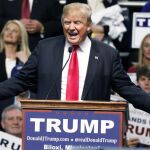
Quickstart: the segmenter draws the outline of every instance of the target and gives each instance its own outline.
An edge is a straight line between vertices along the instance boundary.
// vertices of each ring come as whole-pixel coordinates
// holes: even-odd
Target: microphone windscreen
[[[68,50],[69,54],[70,53],[73,51],[73,47],[69,47]]]

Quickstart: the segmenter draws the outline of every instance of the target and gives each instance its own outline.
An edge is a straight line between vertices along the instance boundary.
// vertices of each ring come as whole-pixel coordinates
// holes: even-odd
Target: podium
[[[71,102],[65,102],[58,100],[21,100],[21,106],[23,110],[23,118],[24,116],[23,125],[22,150],[27,150],[32,147],[37,150],[42,150],[40,149],[46,150],[50,149],[65,150],[77,149],[81,148],[86,149],[100,149],[103,147],[121,147],[125,145],[127,124],[128,120],[127,115],[127,106],[128,106],[126,102],[99,102],[93,101]]]

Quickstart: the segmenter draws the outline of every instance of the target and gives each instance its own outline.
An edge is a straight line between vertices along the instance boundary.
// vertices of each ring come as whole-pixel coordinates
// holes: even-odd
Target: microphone
[[[67,64],[70,59],[71,54],[73,50],[73,47],[70,47],[68,48],[69,56],[67,60],[62,68],[63,69],[59,72],[62,73]],[[56,82],[58,77],[56,77],[56,79],[53,83],[53,84],[49,90],[48,91],[45,98],[47,100],[50,93],[55,85]]]
[[[73,50],[73,47],[70,47],[68,48],[69,56],[66,62],[62,68],[62,69],[61,73],[63,71],[67,64],[70,59],[71,54]]]

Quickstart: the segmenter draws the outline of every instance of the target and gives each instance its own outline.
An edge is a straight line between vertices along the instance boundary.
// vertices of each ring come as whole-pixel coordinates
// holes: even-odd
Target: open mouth
[[[77,33],[73,32],[68,34],[71,36],[77,36],[79,34]]]

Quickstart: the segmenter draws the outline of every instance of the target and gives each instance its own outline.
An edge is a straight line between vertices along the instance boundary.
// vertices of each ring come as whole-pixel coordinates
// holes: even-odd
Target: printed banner
[[[134,108],[132,104],[129,104],[129,113],[130,119],[128,123],[128,128],[127,137],[128,139],[133,138],[138,138],[142,144],[150,145],[150,114],[147,113],[141,110],[137,109]]]
[[[89,111],[67,110],[50,110],[38,111],[40,110],[35,111],[25,110],[24,113],[24,121],[25,129],[24,127],[23,148],[24,150],[28,150],[32,147],[37,150],[47,150],[51,149],[64,150],[69,150],[74,147],[81,146],[87,148],[102,147],[106,146],[107,147],[118,147],[122,145],[122,113],[118,112],[113,112]]]
[[[139,48],[142,40],[144,37],[146,35],[150,33],[150,13],[133,13],[133,17],[132,28],[132,48]]]
[[[21,138],[19,138],[17,137],[4,132],[0,131],[0,150],[23,150],[21,149],[21,145],[22,141]]]

